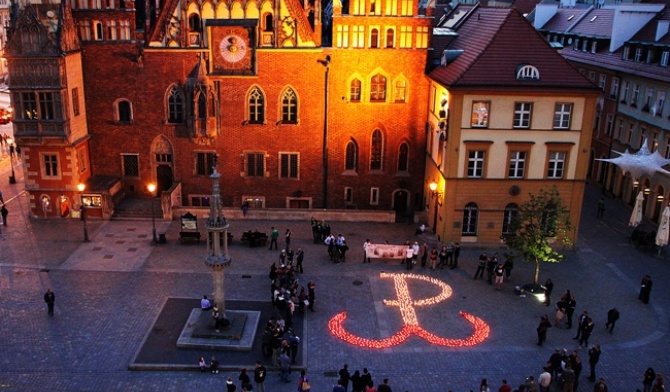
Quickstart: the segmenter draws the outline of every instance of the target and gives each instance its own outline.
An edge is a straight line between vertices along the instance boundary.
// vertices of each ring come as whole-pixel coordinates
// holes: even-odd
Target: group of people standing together
[[[510,279],[513,266],[513,256],[507,256],[505,261],[503,262],[498,252],[495,252],[491,257],[485,252],[479,255],[477,269],[473,279],[484,279],[484,273],[486,270],[487,276],[487,283],[491,285],[495,284],[495,289],[499,291],[501,290],[503,281],[505,279]]]
[[[421,268],[427,267],[431,270],[442,269],[446,267],[453,269],[457,268],[461,249],[459,243],[453,242],[443,245],[439,251],[437,246],[433,246],[430,250],[426,241],[421,246],[417,240],[413,244],[408,240],[404,244],[405,248],[405,257],[400,264],[404,264],[407,270],[411,270],[414,266],[419,264],[419,259]],[[366,252],[366,245],[370,243],[368,239],[363,247]],[[364,255],[364,262],[367,260]]]

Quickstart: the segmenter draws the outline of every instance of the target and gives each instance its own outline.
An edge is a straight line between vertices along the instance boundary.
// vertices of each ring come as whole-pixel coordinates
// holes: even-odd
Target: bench
[[[184,231],[179,232],[180,242],[191,241],[196,241],[199,243],[201,237],[201,233],[196,231],[194,232]]]
[[[242,234],[241,241],[244,243],[248,243],[250,247],[263,244],[267,242],[268,237],[266,233],[256,232],[245,232]]]

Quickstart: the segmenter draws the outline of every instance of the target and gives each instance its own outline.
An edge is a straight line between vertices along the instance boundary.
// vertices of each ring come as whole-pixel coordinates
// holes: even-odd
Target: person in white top
[[[363,259],[363,263],[370,262],[370,260],[368,256],[367,255],[368,248],[370,247],[371,243],[369,239],[366,239],[365,243],[363,245],[364,252]]]
[[[417,241],[416,240],[412,246],[413,255],[412,262],[414,264],[418,263],[417,262],[420,251],[420,247]]]
[[[414,249],[410,246],[408,246],[406,250],[406,259],[405,261],[407,270],[411,270],[412,268],[413,250]]]
[[[203,299],[201,299],[201,308],[203,311],[207,311],[212,309],[212,306],[210,301],[205,294],[203,297]]]

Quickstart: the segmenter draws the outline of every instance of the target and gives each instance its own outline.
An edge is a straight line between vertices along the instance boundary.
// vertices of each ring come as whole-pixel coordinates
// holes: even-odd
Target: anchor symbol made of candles
[[[430,277],[416,274],[398,273],[387,273],[381,272],[380,278],[393,278],[398,300],[384,300],[383,303],[388,306],[397,306],[400,310],[404,325],[401,330],[389,337],[381,339],[371,339],[358,336],[346,331],[343,325],[347,317],[346,311],[337,314],[329,320],[328,325],[329,329],[334,336],[351,344],[362,347],[378,349],[387,348],[401,344],[412,335],[420,337],[435,345],[447,347],[468,347],[476,345],[487,339],[490,333],[490,326],[481,319],[465,312],[458,313],[473,326],[474,332],[468,337],[464,339],[453,339],[445,338],[432,334],[421,327],[418,322],[415,307],[434,305],[447,299],[453,294],[450,286],[440,280]],[[406,279],[422,280],[435,285],[441,288],[441,292],[436,296],[415,301],[410,295]]]

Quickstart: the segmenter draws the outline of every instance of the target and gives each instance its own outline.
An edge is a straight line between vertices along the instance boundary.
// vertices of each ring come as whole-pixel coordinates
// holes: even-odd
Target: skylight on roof
[[[570,15],[567,20],[570,21],[575,17],[574,13],[573,15]]]
[[[597,19],[597,15],[593,17],[590,19],[590,22],[593,22]]]

